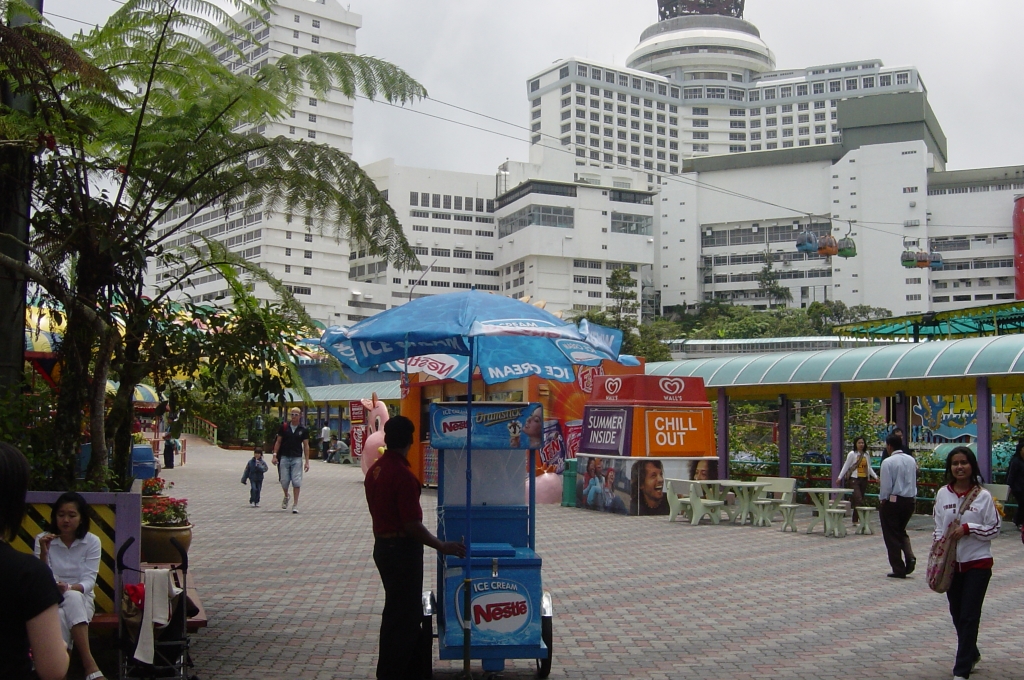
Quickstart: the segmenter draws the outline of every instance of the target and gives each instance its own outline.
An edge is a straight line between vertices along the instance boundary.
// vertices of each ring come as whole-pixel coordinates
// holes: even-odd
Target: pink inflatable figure
[[[361,458],[361,468],[365,476],[371,467],[384,452],[384,425],[389,419],[388,411],[384,402],[379,400],[375,392],[370,400],[361,400],[366,411],[367,433]]]

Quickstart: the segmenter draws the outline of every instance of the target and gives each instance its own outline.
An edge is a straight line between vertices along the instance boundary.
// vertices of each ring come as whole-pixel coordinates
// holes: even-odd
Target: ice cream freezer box
[[[441,659],[463,659],[464,627],[468,621],[471,630],[471,657],[480,659],[539,658],[547,649],[542,640],[542,605],[541,558],[530,548],[513,546],[506,543],[474,543],[472,550],[470,612],[465,612],[465,559],[446,557],[439,583],[439,597],[444,603],[439,612],[438,628],[439,654]]]

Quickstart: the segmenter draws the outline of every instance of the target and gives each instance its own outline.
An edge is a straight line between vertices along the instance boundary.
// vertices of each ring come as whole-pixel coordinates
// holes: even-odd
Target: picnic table
[[[840,535],[834,525],[834,521],[828,510],[837,510],[843,495],[852,493],[852,489],[844,488],[797,488],[797,492],[807,493],[818,512],[818,519],[813,520],[806,531],[811,534],[818,521],[822,521],[825,536],[833,535]],[[842,522],[842,518],[838,517],[835,521]],[[830,501],[830,496],[835,496]]]
[[[742,526],[748,518],[753,526],[755,519],[755,507],[753,503],[762,489],[768,485],[763,482],[758,482],[727,480],[715,480],[714,482],[721,490],[721,496],[725,495],[726,490],[733,490],[736,497],[737,509],[735,517],[730,518],[734,521],[737,516]]]

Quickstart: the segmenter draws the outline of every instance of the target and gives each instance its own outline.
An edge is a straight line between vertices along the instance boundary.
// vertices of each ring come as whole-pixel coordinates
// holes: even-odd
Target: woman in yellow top
[[[856,507],[863,506],[868,480],[871,479],[878,480],[877,475],[871,466],[870,455],[867,451],[866,440],[862,437],[857,437],[854,441],[854,448],[849,454],[838,476],[837,485],[843,481],[848,474],[853,491],[851,504],[853,508],[853,520],[856,523],[860,521]]]

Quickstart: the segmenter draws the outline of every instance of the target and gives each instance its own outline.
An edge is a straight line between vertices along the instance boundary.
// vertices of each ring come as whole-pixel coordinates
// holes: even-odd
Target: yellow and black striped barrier
[[[97,612],[114,613],[119,607],[115,569],[116,552],[130,536],[134,536],[136,540],[126,553],[125,560],[126,565],[135,569],[139,569],[141,524],[141,500],[139,494],[123,493],[98,493],[81,493],[89,504],[90,531],[100,539],[102,551],[94,598]],[[50,530],[49,524],[52,504],[60,494],[59,492],[29,492],[26,516],[11,545],[16,549],[30,554],[34,552],[35,539],[39,534]],[[123,576],[126,583],[137,582],[138,573],[129,572]]]

